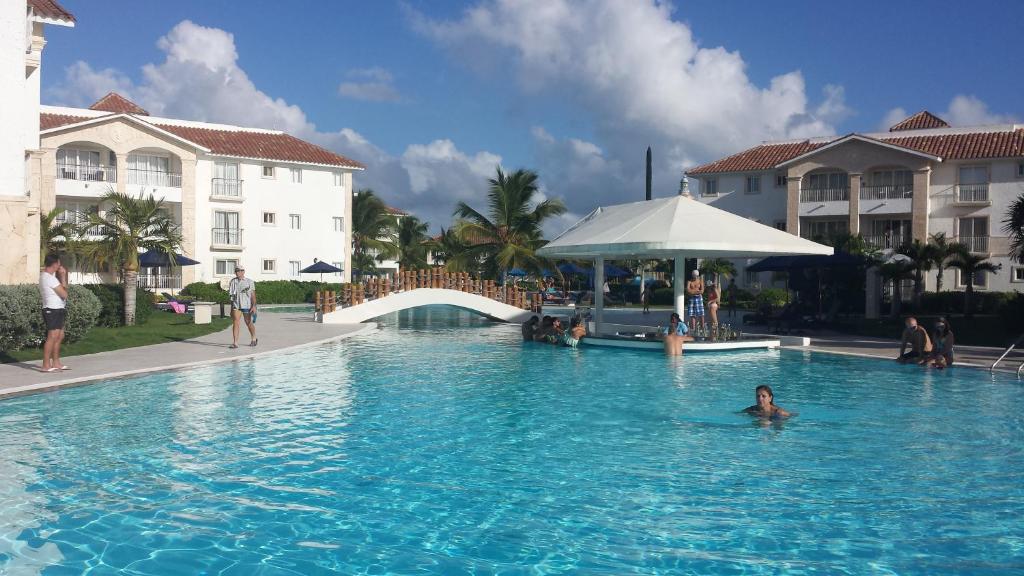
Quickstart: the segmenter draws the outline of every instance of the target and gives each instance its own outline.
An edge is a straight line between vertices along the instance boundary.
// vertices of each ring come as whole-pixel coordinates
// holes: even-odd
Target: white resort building
[[[42,155],[39,140],[39,107],[42,52],[45,45],[44,31],[47,25],[73,27],[76,18],[53,0],[8,0],[0,3],[0,125],[0,238],[0,284],[8,284],[37,281],[39,273],[39,250],[40,240],[39,217],[41,207],[39,166]]]
[[[149,116],[146,110],[113,92],[86,109],[41,106],[40,119],[42,211],[54,206],[66,209],[58,219],[76,219],[96,208],[100,197],[109,190],[162,198],[184,234],[184,255],[199,261],[200,265],[140,274],[140,285],[157,290],[172,290],[194,281],[213,282],[232,277],[235,264],[242,264],[254,280],[300,279],[299,270],[321,259],[344,270],[337,280],[349,280],[352,172],[363,169],[362,164],[278,131]]]
[[[974,284],[980,289],[1006,291],[1024,289],[1024,267],[1014,264],[1008,256],[1008,240],[1001,227],[1010,203],[1024,193],[1024,125],[999,125],[954,128],[926,110],[901,121],[883,133],[853,133],[846,136],[766,143],[687,171],[687,175],[700,180],[700,198],[707,203],[809,239],[837,232],[858,233],[878,249],[894,249],[913,239],[925,241],[934,234],[944,233],[948,239],[963,243],[1003,268],[998,274],[978,277]],[[769,273],[745,273],[745,266],[753,261],[738,261],[737,285],[753,288],[769,281]],[[954,269],[955,288],[963,289],[961,277]],[[927,279],[927,289],[935,289],[935,273]]]

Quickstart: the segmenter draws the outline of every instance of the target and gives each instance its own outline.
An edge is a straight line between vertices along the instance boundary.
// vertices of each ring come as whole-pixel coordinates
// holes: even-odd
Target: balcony
[[[243,200],[242,191],[242,180],[235,179],[213,178],[211,182],[211,199],[224,199],[238,201]]]
[[[973,205],[986,205],[990,204],[989,193],[989,183],[981,184],[961,184],[956,186],[956,193],[955,202],[958,204]]]
[[[862,235],[862,237],[867,244],[875,249],[884,250],[896,250],[911,243],[911,236],[908,234],[904,235],[894,234],[883,234],[879,235]]]
[[[800,194],[800,203],[806,203],[844,202],[849,200],[849,187],[839,187],[837,188],[809,188],[801,189]]]
[[[139,274],[137,278],[137,283],[138,287],[152,290],[167,289],[178,289],[182,288],[182,278],[179,272],[178,274]]]
[[[862,186],[860,193],[860,198],[866,200],[886,200],[911,199],[913,195],[913,186],[909,184],[899,184],[897,185],[878,185]]]
[[[116,167],[103,165],[89,164],[65,163],[57,163],[57,179],[85,181],[88,182],[116,182]]]
[[[989,244],[990,236],[959,236],[954,238],[954,241],[964,245],[968,248],[971,253],[980,254],[990,254],[990,248]]]
[[[177,188],[181,188],[181,174],[177,173],[155,170],[127,168],[128,184],[132,185],[155,186]]]
[[[212,228],[212,244],[214,248],[242,249],[242,234],[243,230],[239,228]]]

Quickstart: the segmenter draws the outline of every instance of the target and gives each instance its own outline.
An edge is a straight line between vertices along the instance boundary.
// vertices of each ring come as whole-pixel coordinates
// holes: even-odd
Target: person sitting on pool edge
[[[668,326],[661,331],[664,336],[664,347],[666,355],[674,356],[683,354],[683,343],[688,340],[692,341],[692,337],[688,336],[688,327],[681,319],[678,313],[671,313]]]
[[[746,408],[742,412],[763,418],[774,419],[790,418],[790,413],[774,404],[774,395],[770,386],[766,385],[760,385],[755,388],[756,404]]]
[[[535,332],[536,332],[540,319],[538,315],[533,315],[530,319],[523,323],[521,328],[523,341],[533,341]]]
[[[926,330],[919,325],[915,317],[908,317],[905,321],[905,329],[902,334],[900,348],[899,357],[895,360],[901,363],[915,362],[924,363],[932,351],[932,343]],[[910,346],[910,351],[905,350]]]
[[[955,339],[948,322],[945,318],[940,318],[935,322],[934,341],[934,346],[932,352],[923,364],[927,366],[933,366],[938,369],[942,369],[953,365],[954,357],[954,351]]]

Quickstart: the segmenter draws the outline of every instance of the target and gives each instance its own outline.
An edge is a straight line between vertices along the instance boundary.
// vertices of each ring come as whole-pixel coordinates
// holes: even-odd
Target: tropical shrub
[[[765,309],[775,310],[785,306],[788,300],[788,294],[785,290],[777,288],[766,288],[757,293],[754,299],[755,306],[758,310]]]
[[[37,285],[29,284],[8,286],[0,286],[0,350],[13,350],[41,344],[45,338],[45,328],[41,312],[42,302]],[[83,286],[73,285],[69,289],[65,342],[72,342],[80,339],[95,325],[101,309],[101,303],[95,295]]]
[[[114,284],[91,284],[83,286],[97,297],[101,305],[101,310],[96,325],[107,327],[116,327],[124,325],[124,301],[123,286]],[[153,294],[142,288],[136,288],[136,302],[135,319],[137,325],[144,324],[150,317],[154,309]]]
[[[217,282],[209,283],[195,282],[185,286],[180,292],[180,295],[190,298],[191,300],[226,304],[230,302],[228,294]],[[262,286],[262,283],[257,287]]]

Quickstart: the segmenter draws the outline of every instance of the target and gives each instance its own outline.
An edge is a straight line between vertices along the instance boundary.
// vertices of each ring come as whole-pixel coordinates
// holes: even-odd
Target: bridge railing
[[[345,308],[386,297],[392,294],[425,288],[446,289],[475,294],[522,309],[540,312],[542,304],[541,295],[534,291],[529,291],[513,285],[500,286],[493,280],[479,278],[465,272],[450,272],[442,268],[399,271],[394,279],[388,277],[367,279],[362,282],[345,285],[338,291],[318,291],[315,295],[315,303],[317,311],[332,312],[339,308]]]

